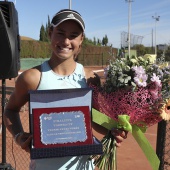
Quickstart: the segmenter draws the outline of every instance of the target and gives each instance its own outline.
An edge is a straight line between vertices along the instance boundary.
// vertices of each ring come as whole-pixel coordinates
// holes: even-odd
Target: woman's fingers
[[[117,129],[115,128],[111,130],[111,132],[114,137],[116,141],[116,146],[119,147],[121,146],[121,142],[123,142],[123,140],[127,138],[127,136],[128,132],[124,130],[120,129]]]

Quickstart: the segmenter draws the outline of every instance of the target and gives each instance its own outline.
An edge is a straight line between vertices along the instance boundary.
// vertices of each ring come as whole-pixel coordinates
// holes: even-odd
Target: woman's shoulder
[[[18,77],[16,82],[16,86],[18,84],[23,86],[23,85],[29,89],[35,90],[37,87],[39,83],[41,75],[41,66],[39,66],[41,65],[37,66],[33,68],[31,68],[27,70],[22,71],[20,75]]]

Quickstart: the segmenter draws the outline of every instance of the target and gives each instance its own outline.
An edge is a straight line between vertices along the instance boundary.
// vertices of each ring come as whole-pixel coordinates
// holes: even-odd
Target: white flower
[[[134,66],[133,65],[132,70],[135,71],[136,75],[145,74],[145,69],[141,66]]]
[[[141,75],[136,75],[138,76],[134,77],[134,82],[140,87],[146,87],[147,85],[147,81],[146,83],[147,78],[148,78],[146,74],[139,74]]]

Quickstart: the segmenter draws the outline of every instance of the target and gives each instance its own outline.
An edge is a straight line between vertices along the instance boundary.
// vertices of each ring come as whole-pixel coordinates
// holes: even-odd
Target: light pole
[[[129,6],[128,7],[128,54],[130,58],[130,50],[131,46],[130,48],[131,42],[130,32],[131,20],[131,2],[133,2],[133,0],[126,0],[124,1],[128,2]]]
[[[69,9],[71,9],[71,4],[72,4],[71,0],[69,0]]]
[[[156,38],[156,25],[157,21],[159,21],[160,16],[158,16],[155,14],[156,15],[151,17],[154,19],[155,19],[155,55],[157,55],[157,51]]]

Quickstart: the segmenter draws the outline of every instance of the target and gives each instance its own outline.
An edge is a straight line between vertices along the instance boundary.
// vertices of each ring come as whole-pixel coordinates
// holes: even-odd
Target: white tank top
[[[64,76],[56,74],[50,67],[47,60],[41,65],[41,69],[42,73],[40,83],[38,87],[38,90],[53,89],[60,89],[77,88],[83,88],[87,87],[85,76],[84,69],[82,65],[78,63],[76,63],[76,67],[73,73],[69,75]]]
[[[45,61],[41,66],[41,73],[42,71],[41,77],[40,84],[39,82],[38,90],[55,89],[59,89],[78,88],[86,88],[87,86],[86,80],[85,77],[84,69],[82,65],[78,63],[76,63],[76,67],[74,72],[70,75],[66,76],[62,76],[57,74],[53,72],[48,63],[48,61]],[[87,159],[90,157],[86,155],[84,156],[78,156],[70,157],[72,156],[67,157],[55,158],[41,159],[31,160],[30,166],[29,169],[32,170],[94,170],[94,168],[93,161]]]

